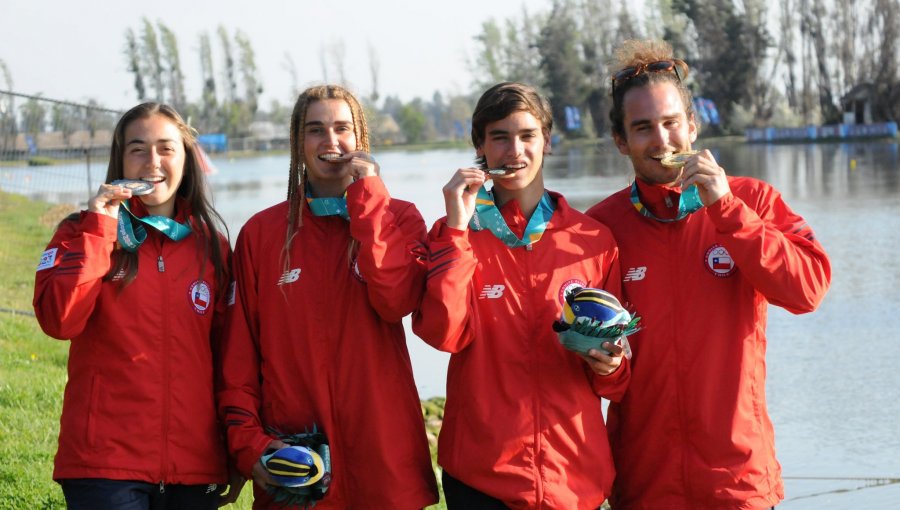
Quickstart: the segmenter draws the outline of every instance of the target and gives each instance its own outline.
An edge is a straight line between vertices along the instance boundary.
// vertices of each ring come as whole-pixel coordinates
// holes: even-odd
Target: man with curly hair
[[[618,150],[632,161],[635,182],[590,209],[587,214],[610,227],[620,250],[624,299],[641,312],[643,330],[629,338],[633,352],[632,379],[624,399],[610,406],[608,426],[617,474],[611,500],[614,509],[770,508],[783,499],[781,468],[775,456],[774,430],[766,410],[765,386],[766,314],[770,303],[797,314],[815,311],[829,287],[831,270],[827,255],[804,219],[792,211],[773,187],[753,178],[727,176],[708,150],[690,151],[699,133],[690,92],[683,82],[688,76],[688,64],[674,57],[669,45],[656,41],[628,41],[619,49],[612,77],[612,134]]]

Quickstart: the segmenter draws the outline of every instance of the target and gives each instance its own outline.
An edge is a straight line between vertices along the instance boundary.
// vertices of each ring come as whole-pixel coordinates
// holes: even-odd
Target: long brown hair
[[[185,200],[190,205],[189,222],[198,243],[202,248],[203,257],[200,261],[200,275],[204,273],[207,261],[211,261],[215,269],[216,288],[222,293],[227,289],[229,282],[229,272],[219,237],[221,233],[228,239],[228,232],[223,220],[211,205],[208,186],[203,169],[202,156],[194,131],[170,105],[153,102],[147,102],[134,107],[124,114],[117,124],[113,136],[107,173],[105,182],[109,183],[115,180],[124,178],[125,131],[133,121],[159,115],[165,117],[177,127],[182,137],[185,153],[183,177],[175,196]],[[112,254],[112,267],[103,280],[110,280],[122,273],[121,284],[123,288],[132,282],[138,273],[138,255],[127,251],[118,245]]]
[[[356,142],[356,150],[369,152],[369,139],[367,125],[363,109],[356,97],[348,90],[337,85],[321,85],[308,88],[299,95],[294,107],[290,123],[290,162],[287,198],[289,205],[287,230],[282,253],[282,260],[285,271],[289,270],[289,260],[290,246],[298,230],[302,225],[302,208],[306,199],[307,175],[304,154],[304,128],[308,107],[312,102],[331,99],[345,100],[351,111]],[[347,260],[352,263],[352,257],[358,242],[352,240]]]

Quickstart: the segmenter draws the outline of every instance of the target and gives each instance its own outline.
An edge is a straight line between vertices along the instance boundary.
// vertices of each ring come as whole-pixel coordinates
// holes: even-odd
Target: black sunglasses
[[[679,81],[681,81],[688,76],[688,67],[686,63],[679,59],[669,59],[627,67],[613,74],[612,79],[612,91],[615,92],[615,87],[643,73],[674,72]],[[678,70],[679,65],[684,69],[684,76],[682,77]]]

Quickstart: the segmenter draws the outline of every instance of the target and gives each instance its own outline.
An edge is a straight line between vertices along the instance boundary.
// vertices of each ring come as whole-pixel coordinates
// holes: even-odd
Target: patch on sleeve
[[[232,307],[235,303],[236,281],[232,281],[229,286],[227,297],[227,305]]]
[[[58,249],[59,248],[53,248],[47,250],[43,252],[41,256],[40,261],[36,269],[38,271],[49,268],[52,268],[54,265]]]

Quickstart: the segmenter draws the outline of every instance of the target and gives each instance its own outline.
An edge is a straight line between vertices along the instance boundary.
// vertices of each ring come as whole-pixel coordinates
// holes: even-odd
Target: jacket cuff
[[[263,455],[268,448],[273,438],[263,434],[256,437],[252,443],[236,460],[236,466],[240,474],[249,480],[252,480],[253,468]]]
[[[388,194],[386,187],[382,179],[378,176],[369,176],[352,182],[346,189],[348,206],[352,203],[366,202],[371,196],[387,196]]]
[[[435,239],[441,241],[450,242],[456,244],[458,241],[463,240],[468,241],[468,237],[469,229],[458,229],[450,226],[446,223],[446,219],[443,219],[440,224],[440,227]]]
[[[729,192],[711,205],[707,206],[707,214],[714,224],[718,232],[723,233],[728,233],[740,230],[743,226],[741,211],[744,203],[731,192]]]

